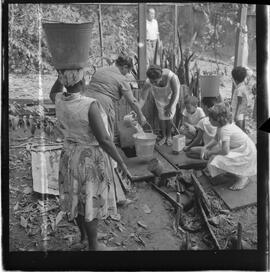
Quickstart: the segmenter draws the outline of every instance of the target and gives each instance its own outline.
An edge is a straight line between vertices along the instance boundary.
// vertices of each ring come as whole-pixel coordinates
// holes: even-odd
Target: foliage
[[[76,23],[93,22],[93,37],[89,46],[90,55],[93,62],[92,65],[100,65],[100,47],[98,17],[98,6],[91,4],[9,4],[9,70],[18,73],[36,72],[40,71],[45,72],[53,70],[52,61],[41,26],[41,24],[44,20],[49,21]],[[132,53],[136,52],[136,23],[134,20],[134,14],[124,8],[109,7],[106,11],[103,7],[102,14],[103,42],[104,56],[110,59],[116,55],[122,50]]]

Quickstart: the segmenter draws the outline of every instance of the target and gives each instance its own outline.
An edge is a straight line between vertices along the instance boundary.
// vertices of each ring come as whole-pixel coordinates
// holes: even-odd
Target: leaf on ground
[[[115,214],[117,215],[110,215],[111,219],[115,221],[120,221],[121,219],[121,215],[119,214]]]
[[[28,186],[29,187],[26,187],[23,191],[24,194],[29,194],[33,192],[33,189],[32,188]]]
[[[44,206],[44,202],[40,200],[38,200],[38,204],[42,206],[43,207]]]
[[[147,225],[140,221],[138,221],[137,224],[145,229],[147,229]]]
[[[146,204],[142,207],[143,209],[143,210],[146,214],[150,214],[152,212],[150,208],[149,208],[147,204]]]
[[[17,202],[15,206],[13,208],[14,211],[17,211],[19,207],[19,202]]]
[[[20,225],[24,227],[25,228],[27,228],[27,221],[22,215],[20,218]]]
[[[56,227],[61,220],[62,220],[65,213],[66,212],[60,211],[57,215],[55,221],[55,225]]]
[[[97,239],[100,240],[105,239],[106,236],[107,238],[108,234],[99,232],[97,235]]]

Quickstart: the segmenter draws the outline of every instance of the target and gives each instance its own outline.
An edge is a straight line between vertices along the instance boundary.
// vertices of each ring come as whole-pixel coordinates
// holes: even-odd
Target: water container
[[[45,32],[47,43],[53,60],[53,64],[56,69],[79,69],[87,66],[89,55],[90,40],[92,27],[91,23],[74,24],[72,23],[43,23],[43,27]]]
[[[178,152],[182,151],[185,146],[185,144],[186,140],[184,135],[178,134],[180,135],[177,135],[173,136],[173,142],[172,146],[173,152],[178,153]]]
[[[216,97],[219,95],[220,77],[219,75],[201,75],[200,78],[199,82],[200,82],[201,93],[201,97]]]
[[[59,172],[59,167],[62,145],[49,146],[43,145],[37,145],[31,147],[32,168],[33,184],[33,191],[43,194],[48,194],[59,195],[59,188],[58,184]]]
[[[154,147],[156,142],[157,135],[156,135],[152,133],[137,133],[133,135],[133,137],[135,141],[135,145],[136,153],[137,157],[147,160],[153,158]]]

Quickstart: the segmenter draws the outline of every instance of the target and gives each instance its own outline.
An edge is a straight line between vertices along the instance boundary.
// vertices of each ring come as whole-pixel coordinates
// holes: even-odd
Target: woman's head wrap
[[[156,65],[150,65],[146,73],[148,78],[151,79],[157,79],[161,77],[162,75],[162,68],[160,66]]]

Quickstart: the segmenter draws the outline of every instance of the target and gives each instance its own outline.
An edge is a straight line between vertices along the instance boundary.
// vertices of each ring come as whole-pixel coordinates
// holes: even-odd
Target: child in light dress
[[[206,115],[206,116],[199,120],[198,124],[195,126],[197,130],[197,133],[193,140],[186,146],[183,149],[188,157],[199,159],[201,155],[201,151],[204,147],[202,146],[206,145],[215,137],[217,129],[216,127],[212,126],[209,120],[208,113],[210,108],[214,106],[217,102],[218,99],[215,97],[203,97],[201,103],[203,109]]]
[[[185,103],[185,108],[183,112],[183,124],[180,129],[180,133],[184,135],[189,139],[193,139],[196,135],[197,131],[195,126],[198,124],[201,119],[205,117],[205,114],[202,108],[198,106],[198,98],[194,96],[188,96],[185,98],[184,105]]]
[[[245,83],[245,79],[246,79],[248,75],[247,70],[245,67],[239,66],[233,69],[231,73],[232,74],[232,78],[235,89],[233,93],[231,105],[232,109],[232,116],[233,120],[236,124],[238,126],[244,131],[245,131],[245,117],[247,114],[248,99],[247,94],[247,88]]]
[[[201,154],[204,159],[209,159],[208,168],[211,176],[214,177],[225,173],[229,173],[233,175],[235,182],[230,188],[232,190],[241,190],[249,183],[249,177],[253,176],[257,174],[257,151],[255,145],[245,132],[232,122],[232,115],[229,108],[223,103],[215,104],[209,111],[209,119],[211,124],[217,128],[217,132],[215,138],[204,147]],[[220,148],[213,150],[213,147],[220,141]]]

